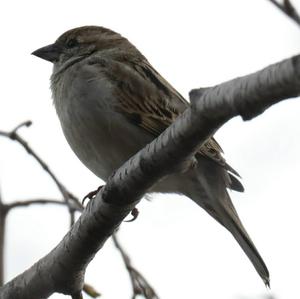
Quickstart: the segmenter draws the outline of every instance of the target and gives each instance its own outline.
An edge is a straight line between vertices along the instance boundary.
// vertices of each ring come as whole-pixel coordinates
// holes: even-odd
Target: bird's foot
[[[91,200],[95,198],[98,192],[102,189],[103,185],[99,186],[96,190],[90,192],[86,195],[84,197],[82,200],[82,205],[84,205],[84,201],[85,203],[86,199],[90,199]]]
[[[136,220],[139,214],[139,212],[137,208],[134,208],[131,212],[131,216],[132,214],[133,218],[129,220],[125,220],[124,222],[132,222]]]

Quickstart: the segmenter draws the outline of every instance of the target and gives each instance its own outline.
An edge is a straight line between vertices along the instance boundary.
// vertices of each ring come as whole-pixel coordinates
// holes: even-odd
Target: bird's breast
[[[121,166],[128,159],[152,140],[142,129],[132,124],[122,115],[113,109],[112,103],[118,99],[112,93],[112,87],[109,82],[101,82],[101,78],[97,78],[96,82],[85,80],[71,73],[67,77],[63,77],[58,80],[52,82],[52,92],[57,113],[65,136],[69,144],[74,152],[83,163],[95,174],[102,179],[106,180],[114,170]]]

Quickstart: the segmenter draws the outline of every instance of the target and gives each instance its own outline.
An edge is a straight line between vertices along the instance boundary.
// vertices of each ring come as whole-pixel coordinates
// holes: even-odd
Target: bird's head
[[[95,52],[110,49],[118,48],[122,44],[129,45],[130,43],[118,33],[103,27],[95,26],[85,26],[72,29],[62,34],[54,43],[41,48],[34,51],[32,54],[36,56],[51,62],[57,65],[61,65],[69,61],[79,60]]]

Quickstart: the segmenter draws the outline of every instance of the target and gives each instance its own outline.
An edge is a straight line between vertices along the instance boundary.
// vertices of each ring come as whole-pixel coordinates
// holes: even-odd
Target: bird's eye
[[[68,48],[72,48],[78,45],[78,42],[75,38],[73,39],[68,40],[68,43],[67,41],[66,45]]]

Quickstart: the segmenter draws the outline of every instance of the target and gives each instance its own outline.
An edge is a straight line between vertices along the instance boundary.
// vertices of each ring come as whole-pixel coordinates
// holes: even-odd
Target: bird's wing
[[[159,131],[155,132],[157,137],[160,134],[190,105],[179,92],[158,73],[151,65],[148,61],[144,60],[143,63],[139,63],[138,66],[140,69],[139,73],[146,75],[146,80],[151,80],[152,84],[161,89],[160,101],[164,103],[165,108],[160,118],[162,123],[162,125]],[[221,147],[215,139],[212,137],[206,141],[199,150],[199,154],[200,153],[208,157],[224,167],[227,164],[221,154],[223,151]],[[170,118],[168,117],[170,110],[172,114]]]
[[[128,120],[146,131],[155,138],[163,132],[167,127],[171,125],[178,116],[190,105],[179,92],[174,89],[151,65],[143,56],[138,58],[125,54],[121,57],[114,58],[114,63],[109,64],[115,69],[109,71],[106,75],[112,77],[113,80],[122,86],[122,94],[118,93],[116,96],[120,99],[115,104],[117,109],[122,115],[126,116]],[[222,149],[215,139],[211,136],[199,149],[198,153],[202,154],[220,165],[233,174],[238,175],[237,172],[230,167],[222,156]],[[241,183],[233,184],[231,188],[238,191],[242,191]]]

